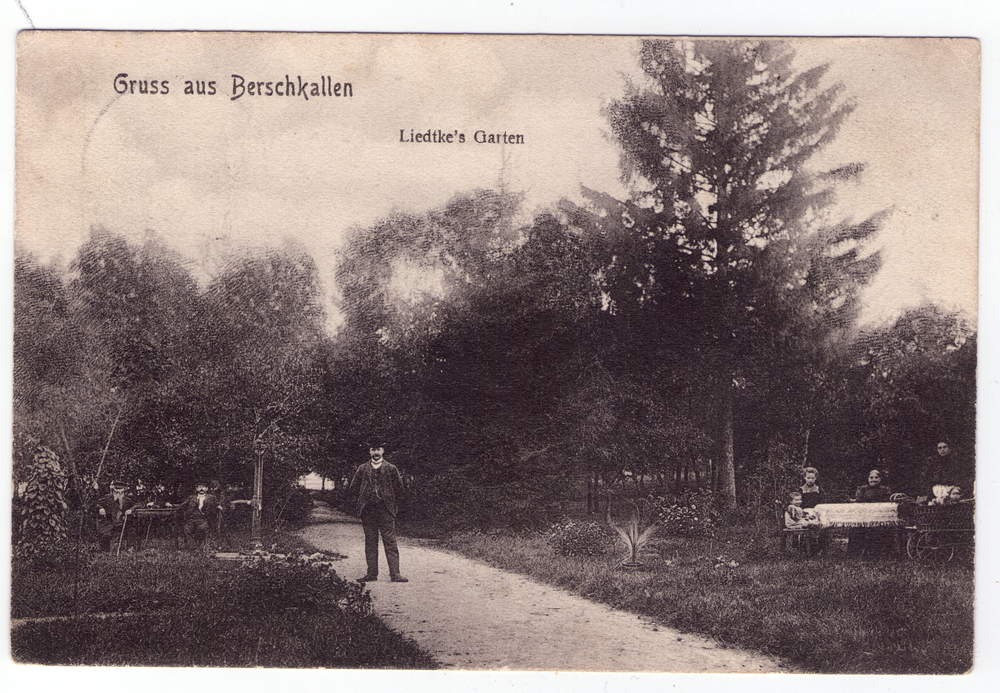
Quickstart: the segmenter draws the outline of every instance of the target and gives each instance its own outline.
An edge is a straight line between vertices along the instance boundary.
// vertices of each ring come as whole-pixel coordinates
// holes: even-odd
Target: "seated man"
[[[198,541],[202,549],[206,548],[209,531],[214,525],[220,508],[217,499],[208,493],[208,487],[206,483],[198,482],[195,488],[196,492],[185,501],[181,506],[184,533],[186,542],[193,539]]]
[[[109,493],[97,500],[95,504],[96,525],[100,550],[110,551],[113,544],[116,549],[120,543],[127,545],[135,529],[127,526],[127,519],[136,505],[132,498],[126,494],[126,483],[115,480],[110,486]]]

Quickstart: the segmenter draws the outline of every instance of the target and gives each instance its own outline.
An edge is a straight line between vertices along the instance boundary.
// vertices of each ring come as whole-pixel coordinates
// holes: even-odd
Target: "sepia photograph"
[[[442,671],[966,675],[975,668],[980,89],[980,42],[973,38],[891,38],[84,31],[26,30],[17,35],[14,172],[10,657],[17,665]]]

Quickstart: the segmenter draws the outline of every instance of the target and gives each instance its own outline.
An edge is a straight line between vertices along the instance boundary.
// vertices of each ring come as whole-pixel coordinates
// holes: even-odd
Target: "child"
[[[935,485],[931,488],[935,497],[928,502],[928,505],[951,505],[957,503],[961,498],[961,491],[959,487],[946,485]]]
[[[785,513],[785,526],[789,529],[801,529],[818,526],[819,520],[814,511],[810,509],[805,509],[802,507],[803,493],[796,491],[789,494],[789,499],[790,503],[787,507]]]
[[[818,475],[818,470],[813,467],[804,467],[803,472],[804,483],[801,488],[802,498],[802,508],[807,509],[813,508],[817,505],[822,502],[822,492],[817,483]]]

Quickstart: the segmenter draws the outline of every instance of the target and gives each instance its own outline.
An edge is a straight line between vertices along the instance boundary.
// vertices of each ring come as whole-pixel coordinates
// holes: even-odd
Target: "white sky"
[[[19,54],[19,113],[16,239],[19,246],[46,258],[69,260],[95,225],[137,238],[150,228],[207,270],[229,249],[298,239],[314,254],[330,294],[336,251],[347,227],[367,224],[395,210],[419,212],[441,204],[456,193],[503,183],[526,194],[526,211],[534,212],[565,197],[578,198],[581,185],[620,195],[618,155],[600,108],[622,94],[624,74],[636,74],[636,38],[542,37],[231,35],[23,34]],[[870,168],[862,183],[844,191],[839,210],[856,219],[887,206],[896,210],[881,234],[885,268],[866,296],[865,320],[882,320],[927,298],[976,316],[978,121],[978,45],[970,41],[821,39],[796,42],[802,67],[830,61],[832,79],[843,82],[859,107],[824,156],[824,162],[866,161]],[[253,81],[326,75],[353,84],[353,99],[250,97],[230,101],[233,72]],[[470,139],[476,129],[524,134],[524,146],[400,143],[399,130],[460,130]],[[169,95],[117,95],[112,80],[121,71],[133,78],[170,80]],[[185,79],[217,81],[216,96],[186,96],[182,92]]]

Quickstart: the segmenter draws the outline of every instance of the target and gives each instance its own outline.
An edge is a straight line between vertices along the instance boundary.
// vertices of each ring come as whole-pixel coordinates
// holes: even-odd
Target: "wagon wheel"
[[[934,532],[924,532],[919,535],[916,542],[916,551],[918,559],[922,562],[927,564],[942,565],[948,562],[953,558],[955,551],[955,547],[939,534]]]
[[[909,558],[913,560],[918,560],[917,546],[920,535],[920,533],[912,529],[908,534],[906,545],[906,553]]]

